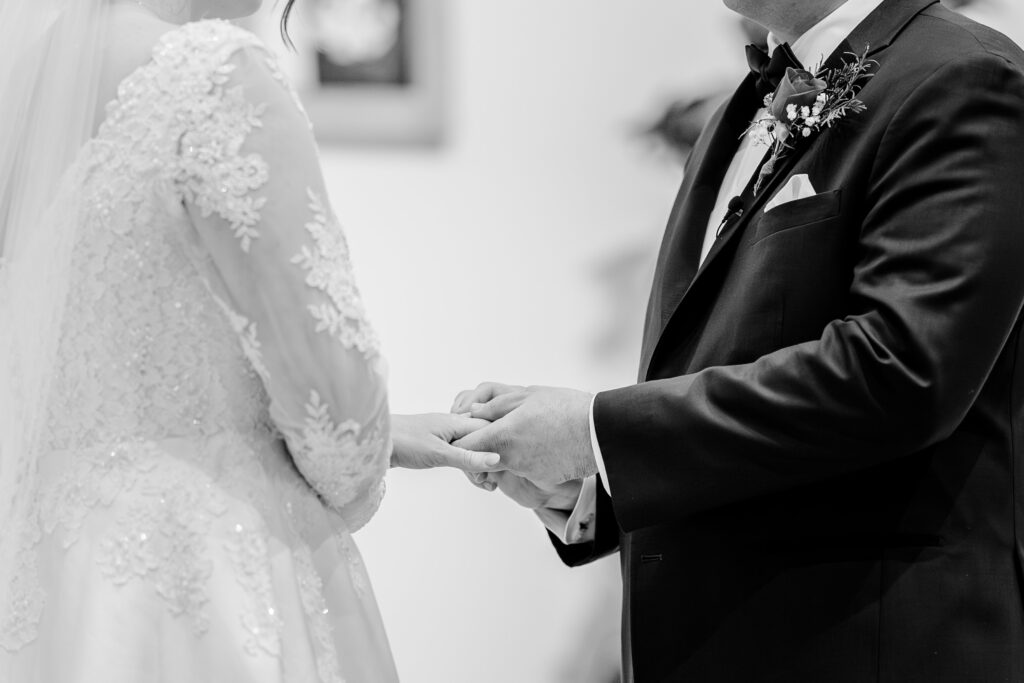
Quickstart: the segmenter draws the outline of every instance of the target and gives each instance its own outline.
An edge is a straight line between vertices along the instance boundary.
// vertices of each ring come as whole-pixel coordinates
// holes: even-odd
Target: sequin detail
[[[246,651],[253,656],[260,650],[275,657],[281,654],[280,634],[284,626],[273,597],[272,582],[270,573],[266,529],[250,529],[246,524],[236,523],[231,531],[231,537],[224,544],[234,565],[238,583],[246,590],[250,604],[248,610],[240,616],[240,623],[250,635],[245,642]]]
[[[334,641],[329,614],[329,610],[323,596],[323,588],[322,581],[314,565],[312,554],[307,549],[295,553],[294,558],[302,603],[311,627],[313,639],[318,648],[317,669],[321,683],[346,683],[340,674],[338,656]]]
[[[226,500],[212,482],[148,447],[141,452],[153,459],[150,472],[130,502],[126,504],[108,533],[101,541],[96,559],[104,576],[118,586],[137,581],[149,582],[172,615],[188,618],[195,636],[202,636],[209,628],[209,617],[204,607],[209,600],[206,588],[214,568],[207,547],[213,521],[227,511]],[[103,479],[93,472],[92,482],[101,483]]]

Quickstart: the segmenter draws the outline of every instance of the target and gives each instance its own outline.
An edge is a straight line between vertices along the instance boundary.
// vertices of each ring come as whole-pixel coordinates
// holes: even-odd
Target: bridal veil
[[[0,62],[0,343],[0,604],[7,604],[19,541],[34,491],[48,391],[55,371],[57,349],[67,296],[71,247],[75,239],[77,205],[62,201],[63,189],[72,186],[73,162],[95,126],[108,0],[4,0],[0,8],[0,41],[4,54]]]

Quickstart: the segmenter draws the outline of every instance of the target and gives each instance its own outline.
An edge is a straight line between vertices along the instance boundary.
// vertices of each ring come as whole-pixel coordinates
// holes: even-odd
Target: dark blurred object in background
[[[645,132],[663,145],[670,152],[679,157],[679,162],[684,163],[706,123],[717,107],[728,96],[722,93],[711,96],[699,97],[692,100],[682,100],[671,103],[658,121]]]

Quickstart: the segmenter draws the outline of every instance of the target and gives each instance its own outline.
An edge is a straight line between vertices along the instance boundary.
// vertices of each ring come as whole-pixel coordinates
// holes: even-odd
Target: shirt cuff
[[[547,508],[536,509],[536,513],[551,533],[566,545],[573,545],[594,541],[595,535],[597,488],[596,476],[591,476],[584,480],[575,506],[572,512]]]
[[[597,438],[594,414],[594,408],[597,396],[596,395],[591,400],[589,415],[589,423],[591,443],[598,470],[600,474],[603,486],[608,495],[612,495],[611,489],[604,460],[602,454],[599,442]]]

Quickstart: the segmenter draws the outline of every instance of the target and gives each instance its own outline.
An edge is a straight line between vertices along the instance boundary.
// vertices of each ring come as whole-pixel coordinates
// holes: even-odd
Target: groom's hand
[[[582,481],[574,480],[550,487],[542,487],[526,479],[509,472],[493,472],[485,475],[487,482],[493,485],[508,497],[520,505],[532,510],[546,509],[570,511],[576,506],[582,487]]]
[[[493,422],[456,442],[455,446],[475,451],[500,453],[501,459],[500,470],[506,470],[536,483],[545,489],[572,480],[581,480],[598,472],[590,438],[589,412],[592,395],[581,391],[544,387],[512,388],[496,395],[486,403],[475,403],[470,406],[470,416]]]
[[[453,467],[469,472],[480,472],[493,470],[501,464],[499,455],[492,452],[478,452],[451,445],[456,441],[490,423],[463,415],[443,414],[426,414],[422,415],[391,415],[391,426],[393,448],[391,466],[413,469],[424,469],[440,467]]]
[[[457,414],[468,414],[475,404],[485,404],[502,395],[525,390],[524,386],[510,385],[494,382],[483,382],[474,389],[462,391],[456,397],[450,412]]]
[[[461,391],[456,397],[450,410],[453,414],[469,414],[471,409],[474,405],[487,403],[497,396],[525,389],[525,387],[494,382],[485,382],[480,384],[474,389]],[[486,472],[466,472],[467,478],[477,487],[492,492],[498,488],[497,483],[489,479]]]

